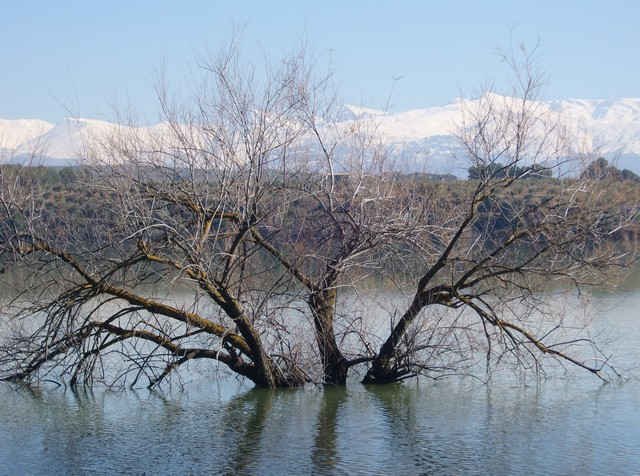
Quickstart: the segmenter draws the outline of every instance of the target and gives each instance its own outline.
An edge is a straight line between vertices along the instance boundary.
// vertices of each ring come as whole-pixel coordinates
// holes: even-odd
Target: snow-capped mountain
[[[477,110],[483,100],[491,99],[495,104],[506,104],[511,98],[490,94],[474,100],[458,100],[448,105],[393,113],[359,106],[345,105],[337,114],[339,128],[349,128],[357,124],[366,124],[389,149],[397,166],[406,171],[422,171],[434,173],[452,173],[465,177],[467,165],[463,150],[455,137],[455,132],[462,122],[464,112]],[[612,101],[575,99],[547,101],[534,103],[538,109],[555,117],[568,131],[577,151],[607,158],[616,161],[618,166],[640,172],[640,99],[627,98]],[[160,140],[166,128],[164,124],[134,129],[103,121],[88,119],[66,119],[60,125],[38,120],[0,120],[0,160],[18,160],[27,156],[38,156],[43,164],[59,165],[76,163],[84,158],[87,148],[91,143],[105,139],[117,131],[127,130]]]
[[[494,94],[489,94],[474,100],[458,100],[448,105],[395,113],[389,113],[361,107],[345,106],[345,110],[351,111],[351,118],[344,114],[346,124],[364,120],[371,124],[384,142],[391,145],[396,155],[407,169],[440,173],[453,173],[460,176],[465,176],[468,165],[465,153],[455,135],[463,121],[463,115],[471,113],[491,102],[493,107],[508,107],[515,99]],[[640,98],[625,98],[613,101],[576,99],[532,102],[532,107],[536,112],[556,122],[567,136],[571,152],[594,157],[604,156],[621,168],[628,168],[640,174]]]
[[[28,119],[10,120],[0,119],[0,149],[5,149],[12,150],[27,142],[32,141],[45,134],[55,126],[50,123],[36,119]]]
[[[26,153],[35,149],[39,148],[45,156],[60,159],[78,159],[84,156],[86,149],[91,143],[107,137],[118,130],[118,125],[108,122],[90,119],[67,118],[62,122],[55,125],[45,133],[21,144],[17,149],[19,153]]]

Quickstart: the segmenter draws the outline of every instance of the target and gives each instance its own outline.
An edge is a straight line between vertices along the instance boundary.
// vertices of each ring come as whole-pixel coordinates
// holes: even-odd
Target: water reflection
[[[264,389],[254,389],[232,399],[226,407],[223,420],[225,426],[223,436],[228,446],[232,450],[225,468],[225,474],[249,473],[252,465],[258,459],[258,455],[261,445],[265,424],[272,407],[275,391]]]
[[[315,471],[320,473],[335,470],[338,464],[339,453],[338,452],[338,420],[341,409],[347,399],[348,394],[346,388],[342,387],[327,387],[322,391],[320,406],[317,416],[311,459]]]
[[[429,441],[430,437],[436,435],[428,421],[421,421],[427,427],[424,432],[418,424],[418,419],[416,413],[416,387],[399,384],[384,386],[366,386],[367,390],[375,399],[377,408],[382,418],[385,433],[387,437],[388,458],[393,458],[402,455],[410,456],[404,463],[407,469],[412,467],[418,470],[424,470],[434,471],[436,467],[434,458],[435,454]],[[446,461],[442,461],[441,470],[446,466]]]
[[[550,382],[540,388],[492,387],[470,384],[402,385],[336,388],[275,391],[256,390],[242,391],[227,399],[208,389],[168,395],[150,392],[76,393],[54,389],[39,390],[0,386],[0,474],[104,474],[123,473],[146,474],[433,474],[529,474],[533,467],[537,474],[630,474],[640,471],[640,389],[637,381],[619,387]]]

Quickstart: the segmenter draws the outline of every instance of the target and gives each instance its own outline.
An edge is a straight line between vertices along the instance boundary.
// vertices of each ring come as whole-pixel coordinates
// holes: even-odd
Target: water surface
[[[49,386],[34,390],[0,384],[0,474],[309,474],[640,474],[640,383],[633,372],[640,360],[640,332],[638,328],[639,290],[596,297],[597,327],[612,329],[619,339],[610,346],[631,378],[623,384],[602,385],[591,376],[575,371],[570,378],[518,383],[497,379],[487,386],[465,378],[433,382],[426,380],[399,385],[366,387],[354,382],[344,388],[284,390],[275,391],[255,390],[234,380],[213,381],[204,374],[186,378],[184,391],[174,389],[160,393],[143,391],[76,393]]]

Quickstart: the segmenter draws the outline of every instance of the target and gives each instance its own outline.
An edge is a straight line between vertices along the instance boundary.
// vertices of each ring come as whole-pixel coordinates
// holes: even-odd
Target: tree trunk
[[[335,340],[334,319],[337,293],[335,289],[331,289],[318,292],[311,295],[309,303],[314,319],[315,335],[323,367],[323,380],[325,384],[336,385],[345,385],[348,371],[348,362],[342,354]]]
[[[363,379],[362,383],[367,384],[378,384],[389,383],[397,381],[399,376],[397,370],[394,366],[393,359],[397,346],[409,325],[414,320],[425,305],[425,301],[419,293],[414,299],[412,303],[396,325],[388,338],[382,346],[378,354],[373,361],[372,365]]]

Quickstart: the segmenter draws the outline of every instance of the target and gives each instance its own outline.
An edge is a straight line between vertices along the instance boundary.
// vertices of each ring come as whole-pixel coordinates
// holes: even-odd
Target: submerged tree
[[[269,166],[302,133],[294,118],[305,93],[305,72],[297,62],[286,62],[258,89],[251,77],[241,76],[234,48],[206,68],[213,83],[206,85],[195,114],[175,112],[164,93],[159,95],[165,121],[157,134],[143,136],[136,128],[125,128],[91,145],[95,156],[91,186],[109,193],[111,210],[94,222],[95,241],[78,243],[72,222],[66,233],[52,236],[40,222],[40,211],[33,199],[23,207],[11,196],[6,200],[3,236],[3,250],[37,272],[44,292],[18,310],[20,317],[37,321],[35,329],[25,327],[4,345],[0,362],[6,379],[18,380],[55,369],[69,376],[72,384],[109,373],[103,367],[107,356],[121,355],[129,364],[110,379],[135,385],[142,375],[153,386],[179,366],[192,359],[213,359],[264,387],[299,385],[309,380],[297,359],[296,348],[278,337],[281,330],[271,308],[288,293],[288,282],[259,257],[251,237],[274,203],[263,206],[281,179]],[[187,303],[172,302],[167,288],[154,296],[143,285],[169,285],[178,281],[191,290]]]
[[[605,380],[608,370],[616,373],[596,344],[587,334],[568,338],[564,331],[564,317],[552,314],[551,282],[568,290],[614,283],[621,269],[633,261],[633,250],[621,249],[614,238],[638,220],[638,201],[629,205],[629,197],[615,197],[603,186],[584,174],[577,178],[566,171],[579,170],[580,162],[568,158],[571,152],[560,121],[536,98],[541,84],[532,67],[531,56],[524,51],[523,64],[508,58],[518,80],[512,98],[487,93],[463,113],[464,120],[460,127],[459,139],[478,174],[448,221],[424,236],[420,248],[425,259],[424,271],[420,273],[412,300],[382,344],[364,378],[365,383],[391,382],[422,374],[435,376],[457,371],[457,365],[475,348],[485,349],[487,365],[511,358],[519,367],[540,370],[540,356],[581,367]],[[422,333],[418,318],[427,319],[435,306],[456,310],[452,322],[436,333]],[[519,201],[512,191],[534,174],[547,177],[547,183],[530,186],[537,194]],[[589,354],[578,357],[580,347],[589,349]],[[566,178],[549,180],[553,172]],[[438,355],[447,356],[440,365]],[[478,341],[479,333],[484,343]]]
[[[12,331],[0,346],[0,378],[13,381],[40,378],[68,379],[72,385],[102,380],[118,384],[157,384],[186,362],[208,358],[263,387],[297,386],[312,381],[344,385],[351,369],[365,366],[365,383],[388,383],[421,374],[435,376],[457,371],[472,351],[484,350],[488,364],[509,356],[525,368],[545,354],[602,376],[608,360],[588,360],[572,351],[576,343],[595,345],[589,340],[553,340],[563,326],[560,320],[540,334],[545,305],[541,293],[551,278],[576,286],[597,284],[631,260],[613,238],[632,224],[637,210],[607,194],[603,184],[584,175],[562,180],[548,178],[552,171],[566,171],[562,137],[548,113],[533,100],[539,84],[525,64],[517,99],[485,95],[466,113],[459,137],[479,174],[476,180],[457,184],[458,196],[445,185],[398,173],[376,133],[376,121],[335,121],[327,77],[314,77],[302,54],[285,60],[258,80],[233,48],[205,67],[206,79],[190,110],[177,109],[162,89],[159,96],[164,122],[152,132],[127,126],[92,143],[92,165],[81,185],[105,201],[102,208],[54,227],[45,219],[41,186],[23,169],[1,169],[0,253],[6,265],[28,276],[24,291],[7,306]],[[404,283],[414,296],[405,310],[398,305],[387,336],[352,309],[341,310],[346,298],[377,282]],[[538,194],[522,201],[511,192],[523,182]],[[547,179],[522,182],[534,173]],[[441,307],[454,310],[446,315],[433,311]]]

